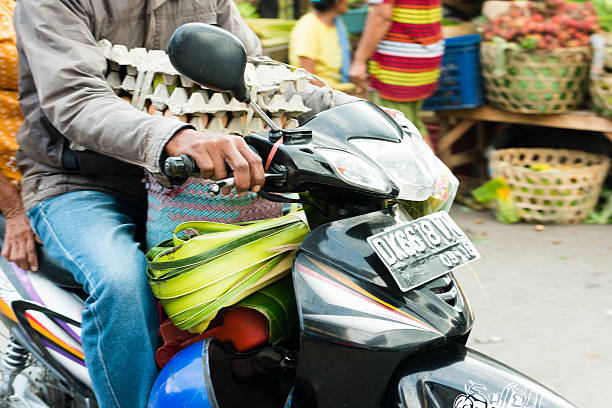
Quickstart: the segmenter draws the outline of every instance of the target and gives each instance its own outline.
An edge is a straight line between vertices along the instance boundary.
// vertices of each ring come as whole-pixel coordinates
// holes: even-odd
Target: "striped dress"
[[[444,41],[441,34],[441,22],[442,16],[440,0],[369,0],[369,4],[393,3],[392,26],[379,44],[369,63],[369,69],[371,86],[378,91],[383,99],[401,102],[408,102],[422,100],[433,94],[436,88],[439,75],[439,70],[444,50]]]

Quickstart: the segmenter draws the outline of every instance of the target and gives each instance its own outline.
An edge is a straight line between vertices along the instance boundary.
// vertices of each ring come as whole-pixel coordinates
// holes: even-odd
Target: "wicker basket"
[[[491,158],[490,166],[494,177],[504,177],[511,189],[521,218],[528,221],[574,223],[583,221],[592,210],[598,200],[604,180],[609,170],[610,160],[605,156],[570,150],[530,148],[513,148],[494,151]],[[536,171],[529,167],[531,164],[549,165],[555,169],[540,171]]]
[[[504,48],[497,44],[489,42],[481,44],[481,61],[485,86],[490,104],[504,110],[513,112],[537,114],[550,113],[562,113],[576,108],[582,102],[588,76],[591,51],[589,47],[578,47],[553,50],[539,50],[533,51]]]
[[[612,119],[612,74],[608,73],[596,78],[592,78],[590,82],[590,91],[593,104],[593,109],[598,113]]]
[[[606,45],[606,46],[604,54],[604,67],[609,70],[612,70],[612,33],[603,33],[599,35],[603,35]]]
[[[604,37],[606,42],[606,46],[604,52],[603,71],[600,75],[591,77],[590,84],[590,92],[593,105],[593,110],[600,114],[609,118],[612,118],[612,33],[608,33]]]

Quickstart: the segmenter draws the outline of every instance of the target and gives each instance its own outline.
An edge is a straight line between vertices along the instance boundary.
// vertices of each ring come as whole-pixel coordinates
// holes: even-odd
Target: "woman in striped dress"
[[[426,136],[426,130],[418,115],[424,99],[433,94],[436,88],[444,49],[444,41],[441,34],[441,21],[442,17],[440,0],[369,0],[370,8],[362,36],[354,57],[349,73],[353,81],[362,86],[367,80],[367,72],[369,67],[370,85],[374,90],[372,97],[374,103],[401,111]]]

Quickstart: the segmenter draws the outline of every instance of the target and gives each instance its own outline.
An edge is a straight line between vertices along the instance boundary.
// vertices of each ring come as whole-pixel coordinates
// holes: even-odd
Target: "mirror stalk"
[[[266,124],[270,127],[271,131],[278,132],[281,130],[264,111],[252,100],[249,104],[251,108],[255,111],[260,118],[263,119]]]

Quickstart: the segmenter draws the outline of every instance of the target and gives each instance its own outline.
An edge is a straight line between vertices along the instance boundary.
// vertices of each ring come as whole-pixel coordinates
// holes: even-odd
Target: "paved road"
[[[582,408],[612,408],[612,226],[572,226],[552,225],[537,233],[531,224],[504,225],[496,222],[491,214],[464,210],[457,205],[452,214],[456,221],[471,236],[483,258],[471,265],[478,278],[466,267],[456,273],[468,296],[476,317],[476,322],[468,345],[505,363],[539,381]]]
[[[505,225],[498,223],[489,213],[467,212],[457,205],[452,214],[458,224],[471,236],[483,258],[472,264],[471,269],[463,268],[456,273],[470,301],[476,317],[476,322],[468,345],[505,363],[537,380],[565,397],[581,408],[607,408],[612,406],[612,226],[549,226],[537,233],[530,224]],[[5,344],[0,337],[0,346]]]

